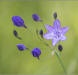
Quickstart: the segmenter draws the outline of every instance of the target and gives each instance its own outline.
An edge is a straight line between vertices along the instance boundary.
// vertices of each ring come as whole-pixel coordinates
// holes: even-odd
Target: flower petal
[[[60,25],[60,21],[58,19],[54,21],[53,26],[54,28],[59,29],[61,24]]]
[[[46,28],[48,32],[50,32],[54,31],[54,28],[51,26],[47,24],[48,25],[45,25]]]
[[[60,40],[64,41],[65,39],[66,41],[66,37],[62,35]]]
[[[58,42],[60,40],[56,39],[52,39],[52,45],[55,46]]]
[[[52,33],[47,33],[43,35],[44,38],[48,40],[48,39],[52,39],[54,34]]]
[[[60,30],[62,30],[62,34],[65,34],[68,30],[70,28],[66,27],[64,27]]]

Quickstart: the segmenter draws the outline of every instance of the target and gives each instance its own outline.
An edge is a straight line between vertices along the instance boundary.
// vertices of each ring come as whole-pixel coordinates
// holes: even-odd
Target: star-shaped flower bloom
[[[59,41],[63,41],[67,39],[66,38],[64,35],[68,30],[68,27],[64,27],[62,28],[59,20],[57,19],[56,19],[53,24],[53,26],[47,25],[45,25],[46,28],[48,32],[42,36],[44,37],[44,38],[48,40],[52,39],[52,45],[55,46]]]

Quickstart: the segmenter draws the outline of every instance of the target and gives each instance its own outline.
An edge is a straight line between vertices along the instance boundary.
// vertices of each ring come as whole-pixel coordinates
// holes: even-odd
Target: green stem
[[[56,51],[55,52],[55,53],[63,69],[65,73],[65,75],[67,75],[67,73],[63,63],[60,57]]]
[[[58,53],[55,51],[55,53],[63,69],[65,73],[65,75],[67,75],[67,73],[62,61]],[[52,50],[55,50],[55,46],[53,49],[52,46],[50,46],[46,41],[45,43],[44,39],[42,39],[38,36],[38,32],[37,31],[37,36],[40,40],[41,41]]]

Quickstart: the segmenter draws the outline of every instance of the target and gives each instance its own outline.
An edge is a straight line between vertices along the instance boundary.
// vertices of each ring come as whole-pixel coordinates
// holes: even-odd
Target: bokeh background
[[[0,74],[19,74],[36,75],[63,75],[64,73],[64,72],[56,56],[57,55],[52,56],[52,51],[41,42],[38,38],[35,31],[36,31],[37,28],[38,30],[43,29],[45,33],[46,31],[43,24],[48,24],[52,25],[54,20],[53,15],[54,12],[57,12],[58,16],[58,18],[61,22],[62,28],[63,26],[67,26],[69,27],[69,31],[66,33],[67,39],[66,41],[60,43],[63,47],[63,51],[59,54],[61,54],[61,58],[67,71],[68,75],[77,75],[78,73],[78,1],[53,1],[49,0],[43,1],[33,1],[35,0],[30,1],[20,0],[15,1],[17,0],[11,1],[12,0],[6,1],[2,1],[0,0]],[[19,28],[13,25],[11,18],[15,15],[18,15],[22,17],[24,19],[25,23],[32,32],[32,33],[28,31],[28,29],[23,28]],[[39,60],[35,58],[31,55],[31,51],[34,47],[38,47],[41,49],[42,53]],[[43,21],[43,23],[35,22],[32,19],[32,14],[33,14],[36,13],[40,16]],[[25,44],[28,48],[30,48],[29,50],[21,51],[18,50],[16,46],[16,44],[20,44],[19,43]],[[18,40],[18,39],[14,37],[13,32],[14,29],[18,31],[20,37],[21,35],[22,39],[23,40]],[[47,41],[50,45],[51,43],[51,39],[50,41],[44,40]]]

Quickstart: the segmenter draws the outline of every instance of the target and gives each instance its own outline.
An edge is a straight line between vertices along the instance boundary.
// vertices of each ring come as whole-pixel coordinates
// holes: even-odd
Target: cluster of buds
[[[23,19],[19,16],[13,16],[12,19],[13,24],[18,27],[22,27],[27,29],[27,26],[25,24]],[[32,48],[31,54],[35,57],[39,59],[40,54],[41,56],[41,52],[40,48],[36,48],[36,46],[33,50]],[[18,44],[16,45],[19,51],[22,51],[30,49],[23,44]],[[33,20],[39,22],[37,21],[41,21],[40,17],[36,14],[33,14],[32,16]],[[22,38],[21,38],[16,30],[13,30],[13,33],[16,38],[20,40],[22,40]],[[41,34],[41,33],[40,32],[40,34]]]
[[[38,37],[38,33],[39,34],[41,38],[39,39],[44,42],[44,44],[47,44],[45,45],[50,46],[45,42],[44,41],[45,39],[48,40],[52,40],[52,45],[54,48],[59,41],[63,41],[67,39],[66,38],[64,35],[68,30],[68,27],[63,27],[62,29],[61,24],[59,20],[58,18],[57,20],[57,14],[56,11],[53,15],[54,19],[53,26],[46,24],[45,27],[47,31],[47,33],[43,33],[43,32],[42,28],[39,32],[38,29],[36,32]],[[27,25],[25,25],[25,23],[23,19],[19,16],[13,16],[12,19],[13,25],[14,25],[18,27],[22,27],[26,29],[28,29]],[[38,58],[38,60],[41,54],[41,52],[40,48],[35,47],[35,49],[34,47],[31,51],[32,56]],[[26,47],[24,44],[18,44],[16,45],[19,51],[22,51],[30,49],[28,48],[30,47]],[[33,14],[32,17],[33,21],[38,22],[42,22],[44,21],[40,18],[41,17],[36,14]],[[17,31],[15,29],[13,32],[14,36],[20,40],[21,40],[23,39],[19,36]],[[58,46],[58,50],[61,52],[63,49],[62,45],[59,44]]]

